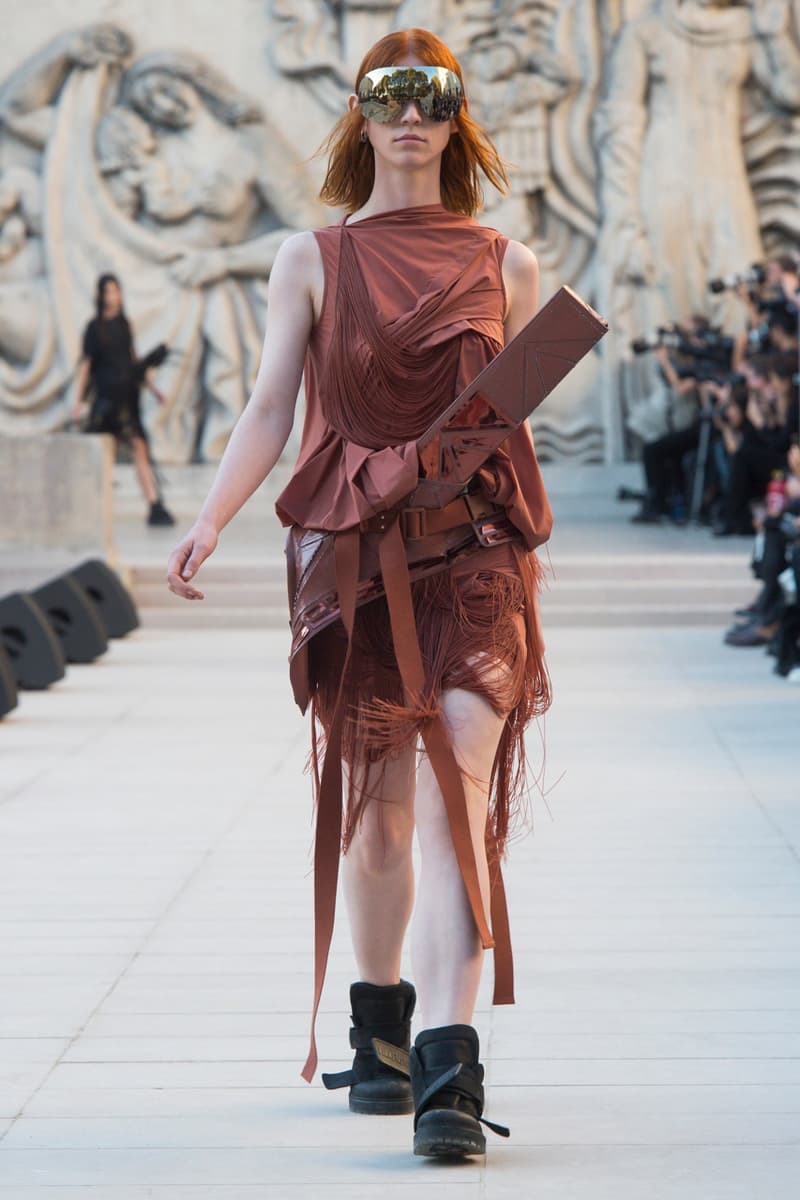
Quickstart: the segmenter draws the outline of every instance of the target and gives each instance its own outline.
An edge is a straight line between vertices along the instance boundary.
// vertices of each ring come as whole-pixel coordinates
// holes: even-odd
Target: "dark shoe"
[[[398,984],[382,986],[364,982],[355,982],[350,989],[351,1014],[353,1025],[350,1031],[350,1045],[356,1051],[352,1068],[343,1072],[322,1074],[322,1082],[328,1090],[349,1086],[349,1109],[354,1112],[369,1114],[408,1114],[414,1111],[412,1091],[405,1068],[410,1042],[411,1021],[416,1001],[416,993],[412,984],[402,980]],[[378,1038],[387,1048],[386,1055],[379,1059],[373,1046],[372,1038]],[[392,1053],[401,1065],[391,1061]]]
[[[766,645],[772,635],[771,631],[767,632],[765,627],[760,625],[760,618],[757,621],[742,625],[735,626],[728,630],[724,637],[724,644],[742,647],[761,646]]]
[[[456,1024],[422,1031],[417,1037],[409,1056],[409,1066],[414,1099],[414,1154],[420,1156],[443,1157],[481,1155],[485,1153],[485,1138],[481,1126],[485,1125],[501,1136],[511,1136],[508,1128],[483,1119],[484,1094],[483,1083],[484,1069],[479,1060],[479,1042],[477,1032],[471,1025]]]
[[[147,520],[147,524],[151,526],[171,526],[175,524],[174,518],[159,499],[151,503],[150,510]]]

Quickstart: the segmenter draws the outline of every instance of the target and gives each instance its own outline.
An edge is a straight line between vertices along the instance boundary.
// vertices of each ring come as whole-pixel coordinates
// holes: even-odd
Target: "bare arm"
[[[320,255],[312,233],[300,233],[289,238],[279,249],[270,279],[267,325],[260,366],[252,395],[229,440],[213,484],[192,529],[173,551],[168,564],[168,583],[171,590],[188,599],[203,599],[203,594],[187,584],[216,545],[219,533],[263,482],[277,462],[291,432],[295,404],[313,320],[313,285]]]
[[[532,318],[539,309],[539,265],[535,254],[524,244],[510,240],[503,259],[502,274],[507,296],[506,311],[504,317],[504,336],[506,345]]]
[[[539,307],[539,290],[540,274],[538,261],[534,253],[524,244],[510,240],[503,261],[502,273],[506,290],[507,302],[504,324],[505,345],[533,318]],[[533,440],[529,422],[525,421],[522,425],[532,445]]]

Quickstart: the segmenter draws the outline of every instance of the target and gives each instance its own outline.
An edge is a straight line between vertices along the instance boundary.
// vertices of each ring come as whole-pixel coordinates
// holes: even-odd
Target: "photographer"
[[[686,507],[687,485],[684,464],[685,457],[698,449],[701,424],[701,407],[699,402],[704,384],[729,364],[733,339],[721,338],[705,317],[695,315],[685,329],[677,326],[671,330],[659,329],[655,342],[641,341],[632,344],[635,354],[652,350],[658,362],[661,374],[673,397],[673,407],[679,399],[690,399],[688,419],[683,418],[683,427],[672,430],[657,438],[645,441],[642,452],[646,491],[640,510],[630,519],[635,523],[658,523],[664,515],[677,520]],[[683,359],[682,363],[673,361],[670,349]]]
[[[744,273],[710,281],[709,288],[711,292],[717,294],[727,289],[732,289],[745,306],[746,313],[745,330],[735,337],[732,365],[734,371],[741,371],[746,357],[753,354],[790,348],[797,332],[797,308],[800,277],[795,259],[788,255],[781,255],[768,260],[765,265],[755,264]],[[773,337],[773,328],[779,331]]]
[[[794,363],[791,356],[761,355],[744,362],[744,371],[748,387],[747,407],[739,428],[730,440],[724,521],[714,530],[716,536],[752,535],[754,528],[750,508],[751,501],[762,498],[774,472],[786,470],[788,452],[798,425],[798,409],[793,378]]]
[[[780,255],[770,260],[766,267],[766,275],[767,283],[781,290],[788,304],[793,306],[796,312],[800,290],[800,265],[791,255]]]

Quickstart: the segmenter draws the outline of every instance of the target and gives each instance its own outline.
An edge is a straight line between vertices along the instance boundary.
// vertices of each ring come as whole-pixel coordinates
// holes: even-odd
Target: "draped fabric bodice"
[[[502,263],[508,239],[474,220],[434,204],[385,212],[347,224],[343,221],[314,232],[323,258],[325,284],[321,313],[310,338],[304,373],[306,412],[300,452],[292,476],[275,504],[282,524],[336,531],[351,528],[362,520],[397,504],[414,489],[419,472],[415,440],[502,348],[505,302]],[[530,550],[547,540],[552,518],[528,427],[522,427],[495,453],[479,474],[484,492],[504,507]]]

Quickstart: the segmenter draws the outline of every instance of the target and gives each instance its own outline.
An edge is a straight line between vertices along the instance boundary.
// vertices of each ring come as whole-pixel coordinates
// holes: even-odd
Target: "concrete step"
[[[723,578],[740,578],[747,569],[747,554],[715,554],[709,557],[698,554],[558,554],[550,564],[546,555],[540,557],[548,575],[563,580],[586,577],[619,580],[659,577],[680,580],[719,580]],[[248,559],[211,559],[201,567],[205,580],[224,580],[232,583],[258,581],[285,580],[285,560],[282,555],[255,563]],[[166,574],[166,558],[163,562],[130,564],[132,576],[142,583],[162,583]]]
[[[550,627],[669,627],[679,625],[725,628],[732,622],[731,610],[723,610],[718,603],[683,602],[675,604],[627,604],[581,605],[566,603],[543,609],[545,631]],[[226,605],[208,604],[204,601],[140,609],[142,623],[152,628],[252,628],[286,630],[288,647],[288,618],[286,606]]]
[[[742,555],[655,554],[654,555],[574,555],[559,559],[555,575],[548,573],[540,601],[546,624],[659,626],[696,624],[727,627],[734,609],[747,602],[757,587]],[[198,584],[206,592],[206,600],[189,604],[168,592],[163,564],[144,563],[130,568],[129,581],[143,620],[155,627],[253,627],[286,628],[288,619],[284,560],[278,558],[254,563],[247,560],[210,561],[203,568]]]
[[[694,601],[730,608],[739,607],[748,588],[742,579],[692,583],[679,580],[606,580],[582,579],[568,582],[561,580],[546,587],[541,594],[542,605],[549,609],[562,607],[566,604],[578,607],[621,603],[631,607],[663,603],[667,608]],[[287,607],[287,594],[285,581],[259,581],[231,582],[203,578],[198,585],[212,604],[221,607],[243,607],[249,604],[260,607],[273,605]],[[143,584],[134,582],[133,593],[139,608],[162,608],[186,603],[169,592],[165,582]]]

